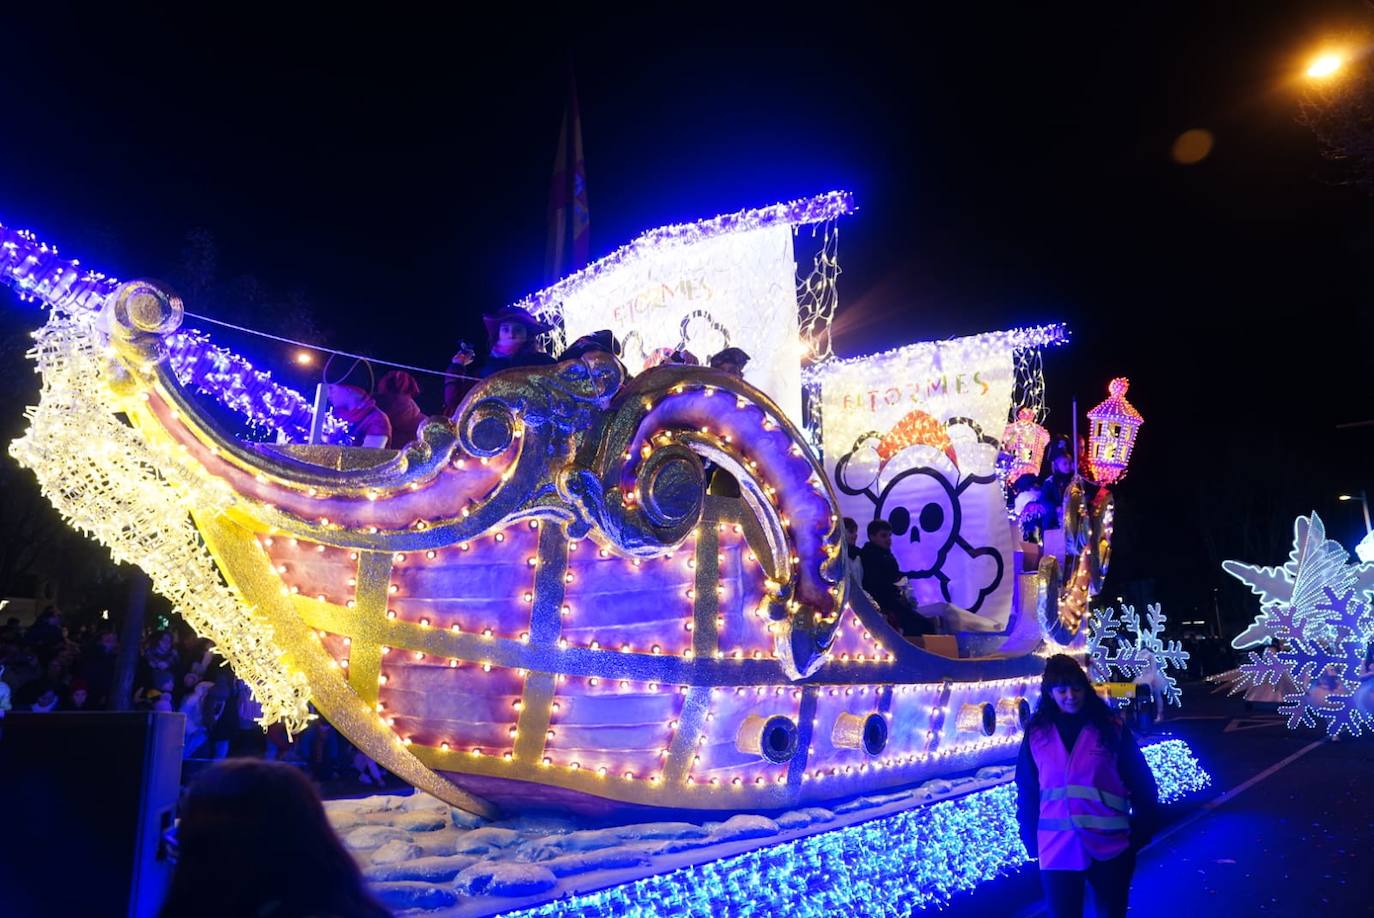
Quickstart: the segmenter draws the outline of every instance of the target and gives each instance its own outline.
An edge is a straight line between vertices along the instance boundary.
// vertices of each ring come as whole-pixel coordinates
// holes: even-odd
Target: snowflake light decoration
[[[1368,595],[1374,591],[1374,563],[1353,563],[1340,543],[1327,539],[1321,519],[1315,514],[1295,520],[1294,547],[1285,566],[1261,567],[1227,560],[1222,567],[1261,596],[1261,610],[1254,623],[1231,643],[1238,649],[1252,648],[1269,641],[1270,646],[1250,651],[1232,686],[1232,693],[1267,684],[1280,685],[1286,675],[1302,691],[1286,694],[1278,712],[1287,716],[1290,729],[1325,721],[1327,732],[1335,738],[1345,731],[1356,737],[1365,729],[1374,729],[1374,681],[1363,673],[1366,650],[1374,637],[1374,615]]]
[[[1162,635],[1167,616],[1162,612],[1160,604],[1148,604],[1144,618],[1137,615],[1133,606],[1123,604],[1118,621],[1116,609],[1108,607],[1092,620],[1086,650],[1090,658],[1092,676],[1096,679],[1110,681],[1115,676],[1121,681],[1136,681],[1156,669],[1163,682],[1159,689],[1169,703],[1181,707],[1181,695],[1174,673],[1186,668],[1190,653],[1182,649],[1179,640],[1164,641]]]

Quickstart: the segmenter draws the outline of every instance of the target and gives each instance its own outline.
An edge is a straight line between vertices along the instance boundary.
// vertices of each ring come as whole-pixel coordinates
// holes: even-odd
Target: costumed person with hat
[[[714,369],[718,369],[735,376],[742,378],[744,368],[750,359],[749,355],[737,347],[727,347],[709,358],[709,366]]]
[[[603,352],[619,359],[620,353],[620,346],[609,329],[602,329],[581,337],[572,342],[557,358],[558,363],[582,358],[586,354],[596,352]]]
[[[489,354],[475,375],[483,379],[503,370],[520,367],[553,365],[555,361],[537,348],[535,337],[550,331],[552,326],[539,320],[522,307],[506,306],[491,315],[482,316],[489,339]],[[471,347],[462,341],[459,351],[453,355],[449,370],[453,375],[446,379],[444,414],[451,417],[466,394],[472,388],[473,382],[469,368],[476,358]]]
[[[1130,885],[1138,851],[1151,840],[1158,803],[1157,783],[1131,732],[1094,690],[1085,672],[1072,657],[1059,653],[1047,659],[1039,702],[1025,730],[1016,769],[1017,817],[1020,837],[1028,855],[1037,860],[1049,914],[1054,918],[1082,918],[1086,892],[1091,889],[1095,914],[1103,918],[1126,918]]]
[[[739,347],[727,347],[710,357],[708,363],[711,368],[742,379],[744,367],[751,358]],[[706,471],[708,480],[707,493],[712,495],[739,498],[741,493],[738,481],[723,469],[708,463]]]

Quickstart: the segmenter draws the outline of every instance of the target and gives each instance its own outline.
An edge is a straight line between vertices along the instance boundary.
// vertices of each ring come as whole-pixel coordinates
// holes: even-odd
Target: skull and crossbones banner
[[[843,513],[859,522],[861,542],[868,522],[881,518],[893,526],[892,548],[918,606],[944,602],[1002,623],[1009,618],[1012,595],[1012,539],[996,465],[999,435],[1008,419],[1013,397],[1015,339],[1003,332],[937,342],[919,343],[877,355],[827,363],[809,377],[821,392],[820,429],[826,467],[835,485]]]

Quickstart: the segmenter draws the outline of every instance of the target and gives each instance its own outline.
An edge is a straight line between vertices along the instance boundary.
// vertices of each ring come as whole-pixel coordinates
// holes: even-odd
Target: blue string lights
[[[307,442],[313,415],[313,405],[297,392],[272,380],[270,372],[258,370],[247,360],[228,350],[212,344],[205,334],[196,330],[187,330],[167,337],[170,364],[179,381],[185,386],[197,388],[244,417],[250,426],[269,431],[280,431],[289,442]],[[348,424],[330,414],[324,419],[323,442],[336,443],[347,441]]]
[[[299,393],[272,380],[269,372],[257,370],[249,361],[224,348],[213,345],[203,332],[187,330],[168,336],[169,357],[174,373],[183,385],[197,389],[243,417],[251,428],[268,433],[280,431],[289,442],[307,442],[314,405]],[[10,285],[22,301],[37,301],[47,308],[88,316],[100,309],[106,297],[120,284],[116,278],[81,267],[80,260],[61,257],[56,246],[38,240],[32,232],[0,225],[0,284]],[[347,440],[348,427],[346,423],[328,414],[324,424],[323,442],[338,443]]]
[[[1015,816],[1015,786],[1008,783],[881,818],[779,844],[509,914],[509,918],[587,918],[624,915],[726,914],[810,916],[903,914],[948,903],[951,898],[1030,862],[1019,840]],[[1147,745],[1142,750],[1158,781],[1162,802],[1173,802],[1210,784],[1210,779],[1182,740],[1173,739]]]

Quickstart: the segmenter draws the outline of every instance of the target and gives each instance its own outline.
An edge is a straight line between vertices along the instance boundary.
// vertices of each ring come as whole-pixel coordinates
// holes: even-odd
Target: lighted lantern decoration
[[[1038,475],[1043,455],[1050,438],[1049,431],[1035,421],[1035,411],[1031,408],[1020,408],[1017,413],[1015,421],[1007,425],[1002,436],[1002,450],[1012,457],[1007,482],[1014,482],[1024,474]]]
[[[1143,423],[1143,418],[1125,397],[1130,381],[1124,377],[1117,377],[1108,384],[1110,397],[1089,411],[1090,428],[1088,462],[1095,481],[1104,484],[1111,484],[1124,477],[1139,428]]]

